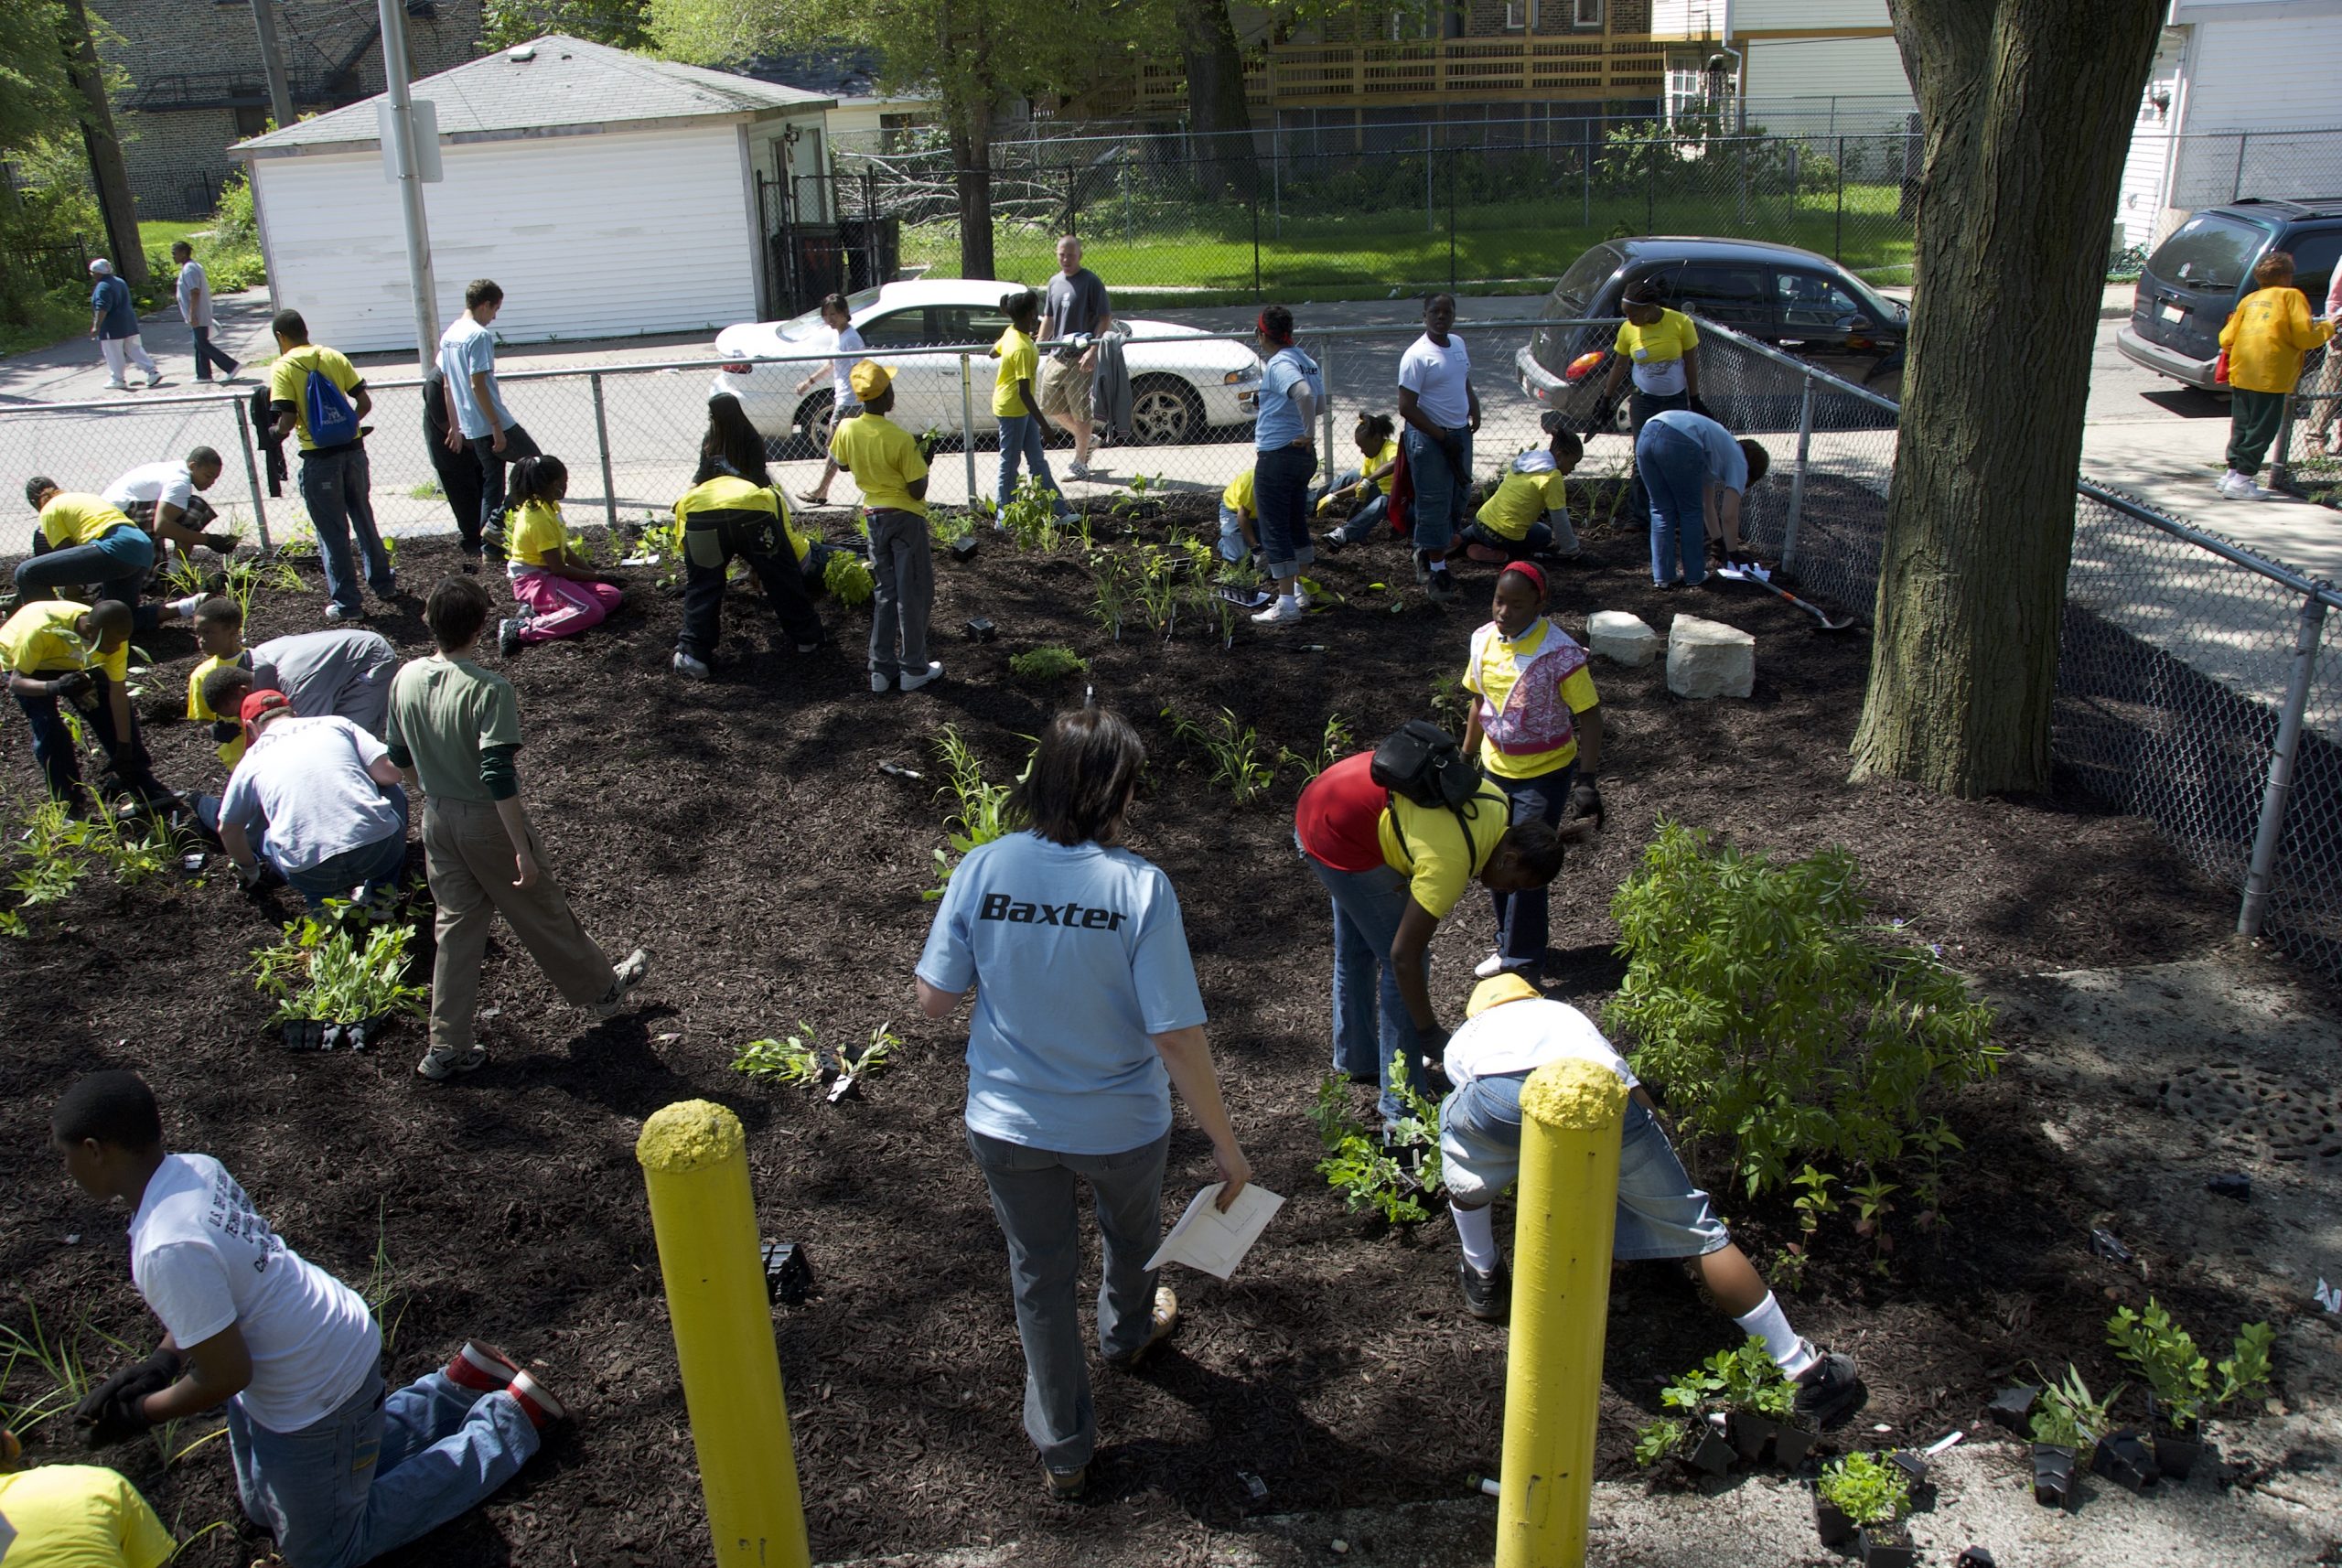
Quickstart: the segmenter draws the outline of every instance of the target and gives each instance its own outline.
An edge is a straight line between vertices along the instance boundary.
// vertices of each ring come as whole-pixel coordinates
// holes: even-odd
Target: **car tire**
[[[768,454],[776,459],[786,460],[825,457],[832,432],[834,400],[833,391],[824,388],[805,398],[792,415],[790,434],[777,442],[782,450]]]
[[[1203,402],[1192,386],[1176,376],[1157,374],[1136,378],[1132,388],[1131,430],[1135,443],[1142,446],[1181,446],[1202,438],[1205,428]]]

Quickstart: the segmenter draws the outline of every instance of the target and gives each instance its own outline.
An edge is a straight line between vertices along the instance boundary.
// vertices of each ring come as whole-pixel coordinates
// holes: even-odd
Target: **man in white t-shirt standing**
[[[502,557],[500,518],[505,507],[507,465],[541,453],[536,445],[502,403],[495,375],[495,338],[489,327],[500,311],[505,292],[491,279],[477,279],[466,285],[464,312],[442,334],[437,359],[448,415],[447,448],[452,452],[469,451],[480,472],[481,489],[480,514],[467,526],[459,518],[459,548],[466,555]]]
[[[214,324],[212,300],[205,269],[194,260],[191,245],[186,241],[174,242],[170,252],[178,268],[176,287],[177,303],[183,320],[191,328],[196,381],[209,383],[212,366],[217,363],[228,382],[238,380],[239,363],[211,344],[210,334]]]
[[[831,293],[818,306],[824,330],[815,339],[818,348],[825,339],[833,393],[830,430],[833,434],[846,420],[859,415],[864,408],[852,385],[849,372],[866,347],[852,322],[850,303],[843,294]],[[834,456],[827,456],[819,483],[810,490],[800,493],[799,499],[811,505],[827,505],[829,487],[839,470]],[[800,396],[811,389],[822,377],[822,367],[816,363],[793,389]],[[817,439],[827,452],[831,436],[810,429],[807,435]]]
[[[185,556],[199,544],[225,555],[233,550],[238,539],[231,532],[209,530],[207,525],[216,519],[209,505],[196,499],[218,481],[223,470],[222,459],[214,448],[199,446],[190,449],[184,460],[165,460],[139,466],[118,477],[102,490],[102,498],[154,535],[159,545],[174,546]],[[163,552],[158,549],[156,566],[161,570]]]
[[[476,1340],[465,1344],[446,1368],[384,1398],[381,1331],[359,1294],[286,1247],[220,1162],[207,1155],[165,1153],[159,1111],[147,1085],[127,1070],[84,1076],[57,1102],[50,1141],[82,1191],[131,1206],[130,1263],[134,1284],[167,1332],[156,1353],[102,1382],[74,1411],[93,1446],[138,1437],[154,1426],[224,1407],[239,1495],[248,1517],[272,1532],[287,1568],[354,1568],[459,1516],[507,1482],[541,1445],[541,1428],[566,1415],[562,1404],[508,1358]]]
[[[1464,344],[1452,331],[1457,309],[1453,295],[1431,295],[1423,307],[1424,333],[1402,353],[1399,370],[1398,411],[1404,426],[1402,439],[1414,499],[1414,571],[1434,604],[1452,604],[1460,596],[1446,565],[1447,555],[1466,523],[1471,486],[1471,440],[1480,423],[1480,406],[1470,379],[1470,360]]]

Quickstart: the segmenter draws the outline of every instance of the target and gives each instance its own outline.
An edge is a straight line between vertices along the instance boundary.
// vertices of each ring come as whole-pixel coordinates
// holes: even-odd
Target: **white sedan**
[[[853,322],[870,350],[934,348],[935,351],[884,357],[896,374],[897,403],[890,418],[915,432],[929,429],[957,435],[966,409],[979,437],[997,428],[990,405],[997,362],[984,352],[1009,325],[997,302],[1020,285],[988,280],[924,279],[889,284],[849,295]],[[1144,446],[1179,445],[1209,439],[1211,428],[1247,424],[1254,419],[1262,363],[1245,345],[1173,323],[1116,317],[1116,329],[1130,336],[1123,354],[1132,382],[1131,438]],[[735,395],[776,456],[807,456],[826,448],[833,399],[827,361],[775,360],[773,356],[803,355],[825,340],[818,310],[785,321],[736,325],[720,333],[714,348],[729,362],[716,374],[711,392]],[[972,345],[967,394],[963,403],[960,349]],[[816,383],[800,394],[797,384],[818,371]]]

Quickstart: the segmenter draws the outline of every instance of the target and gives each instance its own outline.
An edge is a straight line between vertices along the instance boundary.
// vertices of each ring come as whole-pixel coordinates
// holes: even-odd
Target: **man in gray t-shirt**
[[[219,830],[222,843],[249,886],[257,882],[263,854],[315,908],[326,898],[394,882],[405,865],[409,805],[398,771],[382,743],[342,717],[298,718],[282,693],[263,690],[248,699],[250,744],[220,803]]]
[[[1091,383],[1099,359],[1095,344],[1081,349],[1058,349],[1044,362],[1037,391],[1044,414],[1074,436],[1076,453],[1068,476],[1079,479],[1090,478],[1089,462],[1093,438],[1090,405]],[[1097,275],[1081,265],[1081,246],[1079,238],[1069,234],[1058,242],[1057,252],[1060,271],[1047,285],[1040,335],[1044,340],[1084,335],[1094,338],[1112,326],[1111,304],[1106,289]]]

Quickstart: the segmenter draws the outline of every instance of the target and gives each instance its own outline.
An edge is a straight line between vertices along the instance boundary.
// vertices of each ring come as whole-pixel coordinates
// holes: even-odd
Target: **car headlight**
[[[1259,381],[1260,371],[1247,369],[1232,371],[1223,376],[1223,385],[1241,385]]]

